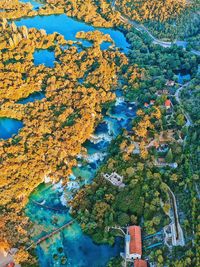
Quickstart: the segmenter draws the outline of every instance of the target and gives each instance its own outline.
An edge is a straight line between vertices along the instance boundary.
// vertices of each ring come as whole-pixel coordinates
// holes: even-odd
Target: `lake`
[[[46,49],[39,49],[41,50],[36,50],[34,53],[33,58],[34,56],[34,64],[37,66],[41,64],[43,64],[47,67],[53,68],[54,66],[55,56],[53,51],[50,51]]]
[[[20,121],[15,119],[9,118],[0,118],[0,139],[8,139],[12,137],[14,135],[16,135],[23,126],[23,123]]]
[[[69,177],[69,181],[66,187],[62,187],[61,183],[54,185],[48,183],[42,184],[31,194],[29,203],[26,207],[26,214],[34,224],[33,230],[34,232],[33,239],[36,240],[47,233],[71,220],[69,209],[67,202],[73,197],[73,193],[85,184],[91,183],[95,175],[102,163],[106,158],[108,148],[112,139],[116,137],[121,132],[123,128],[127,129],[131,128],[131,122],[135,115],[136,109],[134,105],[124,101],[120,89],[117,93],[117,101],[105,112],[102,123],[96,129],[94,133],[94,140],[88,140],[84,145],[88,152],[86,158],[78,157],[78,166],[73,169],[73,174]],[[92,239],[83,233],[79,225],[75,223],[41,244],[36,248],[36,253],[38,257],[40,266],[45,267],[63,266],[82,267],[105,267],[109,259],[120,254],[123,249],[120,246],[120,239],[116,239],[115,246],[93,244]],[[56,32],[63,34],[66,40],[76,40],[76,33],[80,31],[88,31],[99,30],[104,33],[110,35],[118,48],[120,48],[123,52],[127,52],[129,46],[123,33],[115,29],[96,28],[83,22],[70,18],[65,15],[50,15],[48,16],[38,16],[29,18],[25,18],[15,21],[17,26],[25,25],[29,28],[34,27],[38,29],[44,29],[49,34]],[[44,64],[49,67],[53,67],[54,56],[49,50],[42,50],[34,52],[34,61],[35,65]],[[23,104],[40,99],[44,96],[39,95],[39,98],[32,95],[25,99],[19,102]],[[105,41],[101,46],[102,50],[108,49],[111,44]],[[41,203],[50,208],[49,210],[35,203]],[[83,40],[83,45],[90,46],[89,42]]]
[[[20,26],[24,25],[30,28],[34,27],[38,29],[44,29],[49,34],[53,34],[51,33],[57,32],[61,34],[65,37],[66,40],[70,40],[77,41],[76,37],[75,37],[77,32],[82,31],[88,32],[89,31],[98,30],[105,34],[109,34],[111,36],[115,43],[117,47],[122,49],[125,52],[127,52],[129,46],[123,33],[117,30],[104,28],[94,28],[94,27],[83,22],[78,21],[69,17],[64,14],[60,15],[38,16],[34,17],[26,18],[24,18],[15,21],[16,25]],[[105,48],[104,44],[102,48]]]

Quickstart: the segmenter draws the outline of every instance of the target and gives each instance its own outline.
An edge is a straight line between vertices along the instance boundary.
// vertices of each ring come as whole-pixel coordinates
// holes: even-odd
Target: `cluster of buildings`
[[[134,226],[129,226],[126,228],[125,239],[125,249],[124,253],[121,253],[121,256],[124,258],[125,262],[133,262],[134,266],[135,267],[147,267],[148,265],[146,260],[141,259],[142,255],[142,243],[141,230],[140,226]]]

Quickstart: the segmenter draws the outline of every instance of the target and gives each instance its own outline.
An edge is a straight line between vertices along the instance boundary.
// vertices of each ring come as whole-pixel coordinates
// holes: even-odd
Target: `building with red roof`
[[[171,108],[171,102],[168,98],[165,102],[165,106],[168,110],[169,109]]]
[[[125,257],[128,259],[140,259],[142,254],[142,243],[141,234],[141,230],[140,226],[129,226],[127,229],[127,233],[125,237],[126,242],[125,247]]]
[[[135,260],[134,261],[134,267],[147,267],[147,262],[145,260],[137,259]]]

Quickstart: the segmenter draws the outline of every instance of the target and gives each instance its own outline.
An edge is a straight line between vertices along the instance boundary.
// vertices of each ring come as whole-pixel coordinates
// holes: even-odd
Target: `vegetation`
[[[192,82],[182,91],[181,96],[181,98],[182,104],[184,108],[190,115],[193,121],[194,120],[199,126],[200,120],[200,116],[199,112],[200,108],[200,80],[199,75],[192,80]]]
[[[3,12],[0,12],[0,18],[15,19],[27,16],[30,17],[38,15],[63,14],[65,14],[72,17],[76,17],[77,19],[82,20],[95,26],[102,27],[111,27],[116,26],[123,25],[120,19],[120,13],[112,10],[111,5],[105,0],[96,0],[98,1],[91,0],[87,0],[87,3],[83,0],[72,0],[68,1],[64,0],[45,0],[43,5],[37,10],[34,10],[30,3],[22,3],[18,0],[11,1],[7,0],[2,0],[0,3],[0,8]]]
[[[123,131],[110,145],[107,161],[102,165],[92,184],[85,186],[78,191],[71,202],[72,214],[79,221],[84,232],[92,236],[93,240],[98,243],[114,243],[114,239],[119,233],[113,230],[107,231],[108,227],[116,225],[139,224],[143,227],[144,234],[153,234],[170,223],[169,213],[170,205],[168,185],[174,193],[179,203],[179,208],[183,214],[181,220],[187,246],[173,248],[172,253],[166,247],[149,252],[150,260],[160,266],[184,266],[191,267],[200,265],[199,250],[199,209],[198,205],[199,183],[199,82],[198,73],[199,57],[174,45],[169,48],[154,45],[149,36],[132,29],[128,31],[127,38],[131,46],[127,56],[115,49],[112,39],[98,31],[77,33],[77,38],[92,41],[92,46],[79,51],[77,47],[81,42],[67,41],[57,33],[47,35],[44,30],[28,29],[24,26],[17,28],[14,22],[8,23],[6,19],[13,19],[29,16],[55,14],[66,14],[97,26],[112,27],[126,25],[121,21],[120,14],[124,14],[134,20],[146,23],[158,37],[168,36],[173,39],[177,36],[177,30],[172,29],[173,23],[179,23],[176,29],[183,29],[178,36],[191,38],[192,46],[198,46],[199,36],[193,37],[198,31],[196,26],[199,22],[198,3],[187,5],[185,1],[132,1],[122,0],[116,2],[117,10],[111,7],[111,3],[104,0],[70,1],[46,0],[40,10],[34,10],[30,4],[24,4],[17,0],[12,1],[2,0],[0,4],[0,117],[9,117],[23,121],[24,126],[16,136],[7,140],[0,140],[0,170],[1,174],[0,191],[0,247],[7,251],[17,245],[18,251],[15,257],[15,262],[25,262],[24,267],[30,260],[31,256],[24,248],[29,242],[31,224],[23,211],[31,192],[48,177],[52,181],[67,180],[77,162],[77,154],[86,152],[82,145],[91,135],[102,117],[101,109],[116,99],[113,90],[117,88],[119,78],[126,99],[138,103],[137,117],[133,118],[131,131]],[[56,60],[54,68],[33,65],[33,52],[38,49],[48,49],[54,52]],[[115,187],[103,178],[102,173],[111,173],[115,171],[124,177],[125,188]],[[177,102],[175,92],[180,86],[177,74],[190,74],[192,81],[181,91],[181,103]],[[45,91],[46,98],[32,103],[18,104],[19,99],[28,97],[31,93]],[[103,41],[113,43],[112,49],[101,51],[100,46]],[[121,259],[117,258],[109,261],[108,266],[121,266]],[[67,259],[62,257],[61,261],[64,265]],[[192,14],[196,14],[188,25]],[[170,101],[170,106],[166,106],[166,100]],[[188,126],[188,116],[192,121]],[[56,259],[58,254],[53,254]]]
[[[58,34],[46,35],[45,31],[33,29],[29,30],[25,27],[17,28],[14,23],[8,24],[5,20],[1,20],[1,39],[4,46],[0,55],[0,68],[1,86],[0,99],[1,103],[0,116],[18,119],[23,121],[24,126],[16,137],[0,141],[0,153],[1,163],[0,170],[2,177],[0,186],[1,226],[1,240],[13,247],[18,242],[18,247],[23,247],[18,252],[17,261],[28,258],[28,254],[23,254],[23,248],[28,241],[27,231],[28,227],[28,219],[23,216],[22,209],[26,205],[28,197],[33,190],[48,177],[53,181],[57,181],[62,178],[66,179],[71,172],[71,168],[76,165],[76,157],[82,150],[82,143],[86,141],[94,130],[95,125],[101,120],[101,106],[108,101],[113,101],[115,97],[111,90],[116,89],[118,75],[123,64],[128,64],[125,55],[115,50],[109,50],[101,51],[100,44],[104,41],[111,41],[110,36],[98,32],[77,34],[77,38],[88,38],[93,42],[93,46],[78,53],[78,49],[72,41],[68,42]],[[33,62],[33,54],[36,49],[47,49],[52,47],[57,61],[54,68],[48,68],[43,65],[35,66]],[[25,104],[16,103],[20,99],[26,97],[33,92],[45,90],[46,99]],[[78,83],[80,79],[84,79],[82,83]],[[26,80],[22,79],[26,74]],[[65,49],[60,48],[65,45]]]
[[[118,0],[117,2],[116,0],[117,7],[125,14],[129,17],[134,20],[140,21],[153,20],[165,21],[169,19],[169,18],[173,18],[177,16],[183,11],[186,6],[186,0],[182,1],[176,0],[177,1],[169,0],[164,1],[160,0],[149,0],[145,1],[145,0],[140,1],[122,0]]]
[[[198,45],[199,35],[200,14],[198,12],[198,8],[196,7],[191,7],[193,8],[188,8],[184,9],[182,13],[178,16],[177,16],[175,20],[170,19],[170,20],[164,22],[156,21],[149,21],[145,22],[145,24],[154,36],[158,37],[157,38],[165,40],[166,39],[173,41],[178,39],[179,40],[183,40],[187,39],[188,42],[189,40],[189,44],[196,43],[197,47]]]
[[[176,89],[181,86],[177,83],[177,72],[191,73],[193,80],[189,90],[183,90],[183,97],[187,92],[190,96],[192,90],[198,93],[198,70],[199,58],[190,54],[179,47],[164,48],[153,45],[147,36],[143,36],[134,30],[128,33],[127,37],[132,45],[129,54],[130,65],[134,65],[141,70],[143,74],[136,78],[134,83],[127,78],[128,69],[124,68],[124,78],[123,85],[127,98],[132,101],[137,101],[138,105],[137,117],[133,120],[133,129],[129,132],[124,130],[120,136],[111,143],[107,160],[102,166],[96,176],[93,183],[82,188],[75,196],[71,203],[72,207],[72,214],[80,221],[83,231],[92,236],[93,240],[98,243],[107,242],[114,243],[113,237],[120,234],[117,230],[107,231],[108,227],[116,225],[124,226],[128,224],[141,224],[144,235],[156,233],[170,222],[169,215],[170,204],[167,185],[171,188],[180,203],[179,208],[184,215],[180,217],[187,246],[183,247],[173,247],[173,260],[168,258],[170,253],[167,247],[152,250],[152,252],[145,251],[149,256],[151,261],[162,267],[165,261],[166,266],[194,266],[199,264],[198,227],[198,210],[197,203],[199,171],[197,167],[199,163],[197,154],[199,149],[198,134],[198,119],[190,110],[195,125],[188,129],[186,125],[185,111],[176,101],[175,95]],[[124,177],[125,188],[115,187],[103,178],[103,173],[111,173],[114,171]],[[173,105],[169,110],[165,105],[165,100],[170,98]],[[185,104],[187,110],[191,109],[192,99],[188,99]],[[159,150],[162,144],[168,145],[166,150]],[[177,163],[177,168],[170,165],[173,161]],[[162,167],[157,163],[162,159]],[[116,267],[119,262],[116,258]],[[193,246],[191,241],[194,237]],[[170,84],[170,80],[175,81]],[[195,239],[193,234],[195,231]]]

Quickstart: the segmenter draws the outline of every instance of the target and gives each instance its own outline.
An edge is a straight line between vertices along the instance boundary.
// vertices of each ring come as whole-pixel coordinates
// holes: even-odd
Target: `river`
[[[88,152],[86,156],[78,155],[78,166],[73,169],[73,174],[69,178],[69,182],[64,189],[60,183],[52,185],[46,176],[46,183],[42,184],[31,194],[29,202],[25,210],[26,214],[34,224],[32,231],[33,240],[37,240],[46,233],[64,224],[71,219],[68,206],[67,201],[72,198],[73,192],[77,190],[83,185],[91,182],[99,168],[101,164],[106,158],[109,145],[112,139],[116,137],[121,132],[123,128],[130,129],[132,120],[135,116],[135,112],[136,108],[134,104],[124,101],[121,90],[116,91],[117,101],[109,109],[103,111],[104,116],[102,121],[97,127],[91,139],[84,144]],[[40,244],[36,249],[36,253],[38,257],[40,266],[45,267],[63,266],[84,267],[88,266],[95,267],[104,267],[110,258],[119,255],[121,250],[124,250],[120,246],[120,239],[116,239],[114,246],[94,244],[91,239],[83,233],[78,223],[74,223],[73,225],[56,235],[52,238]],[[38,29],[45,29],[47,33],[57,32],[63,35],[66,40],[76,40],[75,36],[78,31],[90,31],[95,29],[94,27],[68,17],[65,15],[51,15],[49,16],[38,16],[30,18],[26,18],[16,21],[17,26],[25,25],[29,28],[34,27]],[[97,28],[102,32],[111,36],[117,47],[126,53],[128,50],[128,44],[124,35],[120,31],[111,29]],[[52,68],[54,57],[48,54],[44,51],[35,51],[36,55],[34,59],[34,64],[47,64]],[[28,102],[39,101],[45,96],[45,92],[30,95],[28,98],[20,100],[18,103],[24,104]],[[6,139],[17,133],[21,126],[16,124],[9,136],[2,136],[0,137]],[[47,209],[36,204],[34,201],[40,202],[51,208],[58,209],[58,211]],[[107,49],[110,44],[106,43],[100,49]],[[0,131],[2,131],[2,121],[6,119],[0,119]],[[5,130],[8,125],[4,122],[3,126]],[[89,44],[85,43],[86,47]]]
[[[87,156],[82,157],[81,154],[78,158],[78,166],[73,169],[73,173],[69,178],[69,182],[65,188],[59,183],[52,186],[46,178],[47,183],[39,186],[31,195],[29,203],[26,208],[26,213],[34,224],[34,236],[36,240],[46,233],[41,230],[44,228],[46,232],[51,232],[53,228],[57,228],[71,219],[67,202],[72,196],[74,191],[78,190],[82,185],[91,183],[100,165],[106,158],[106,152],[112,139],[116,137],[123,128],[130,129],[132,119],[134,118],[136,109],[134,104],[125,102],[121,96],[118,96],[116,103],[111,106],[108,110],[104,111],[105,115],[102,122],[98,125],[91,139],[84,144],[88,152]],[[76,223],[71,226],[52,238],[42,243],[37,249],[37,254],[39,258],[40,266],[44,267],[51,266],[61,266],[62,257],[67,257],[67,261],[63,266],[83,267],[90,266],[95,267],[100,266],[105,267],[106,263],[111,257],[119,255],[123,248],[120,247],[120,239],[116,239],[114,246],[104,245],[97,245],[92,242],[91,238],[83,234],[79,225]],[[61,211],[56,212],[41,207],[35,204],[32,200],[42,203],[49,207],[55,208]],[[58,253],[59,248],[63,249],[62,253]]]

